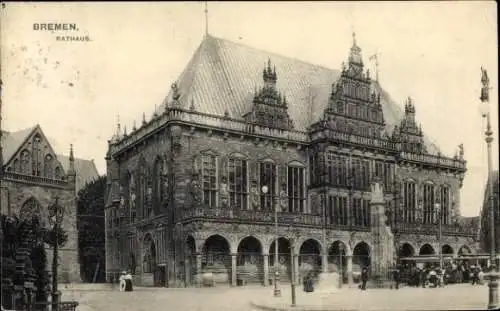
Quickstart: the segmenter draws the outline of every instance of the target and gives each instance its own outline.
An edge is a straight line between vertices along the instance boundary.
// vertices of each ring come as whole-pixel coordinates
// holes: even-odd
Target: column
[[[264,286],[268,286],[269,284],[269,254],[263,254],[263,264],[264,282]]]
[[[328,271],[328,253],[324,252],[323,252],[321,256],[322,260],[322,271],[323,273],[327,273]]]
[[[348,281],[348,285],[352,285],[353,283],[352,259],[352,254],[348,254],[350,255],[347,255],[347,271]]]
[[[202,255],[200,254],[196,254],[196,274],[195,272],[197,285],[199,287],[201,287],[202,273]]]
[[[294,267],[295,271],[296,284],[299,284],[300,280],[300,275],[299,260],[299,256],[298,254],[294,254]]]
[[[236,286],[237,284],[237,254],[231,254],[231,262],[232,266],[231,271],[231,284],[232,286]]]

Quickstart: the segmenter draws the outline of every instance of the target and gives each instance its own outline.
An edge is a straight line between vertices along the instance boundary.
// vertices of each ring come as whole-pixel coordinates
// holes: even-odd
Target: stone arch
[[[360,272],[363,267],[370,266],[371,262],[371,248],[367,242],[363,241],[361,241],[356,244],[353,250],[353,269],[356,264]]]
[[[143,273],[152,273],[155,271],[156,267],[156,246],[154,241],[150,233],[148,233],[144,235],[143,242],[142,241],[143,246],[142,269]]]
[[[448,244],[444,244],[443,246],[442,244],[441,251],[443,255],[453,255],[454,253],[454,249]]]
[[[269,266],[272,267],[271,273],[275,273],[273,272],[276,271],[276,266],[280,274],[280,278],[284,280],[291,279],[291,247],[290,240],[284,237],[278,237],[278,256],[276,257],[275,247],[275,243],[276,239],[271,242],[269,248]],[[278,263],[276,265],[276,260]]]
[[[322,251],[322,246],[320,242],[315,239],[311,238],[302,242],[302,243],[299,249],[299,266],[301,278],[311,271],[318,273],[321,271],[322,263],[321,253]]]
[[[32,197],[27,198],[21,206],[20,210],[19,211],[19,218],[22,220],[26,220],[31,221],[35,216],[43,225],[44,221],[44,217],[42,215],[42,210],[41,205],[37,199],[35,197],[31,196]]]
[[[328,250],[328,271],[335,271],[340,273],[342,269],[343,274],[345,273],[347,264],[347,260],[346,256],[347,256],[349,250],[348,248],[348,244],[340,240],[337,240],[332,243]]]
[[[419,255],[433,255],[435,254],[435,250],[434,249],[430,244],[426,243],[421,246],[419,251]]]
[[[202,250],[203,254],[202,265],[202,271],[209,272],[214,273],[215,281],[221,283],[227,283],[230,279],[232,263],[231,262],[231,245],[229,240],[219,234],[215,234],[208,237],[204,242]]]
[[[462,256],[466,255],[471,254],[473,253],[469,246],[465,245],[462,245],[458,250],[457,254],[460,256]]]
[[[244,279],[248,282],[256,282],[260,283],[262,281],[263,273],[263,259],[262,254],[263,246],[259,239],[253,236],[247,236],[240,240],[237,246],[237,263],[239,278]]]
[[[399,247],[398,252],[398,257],[402,257],[402,258],[406,257],[410,257],[415,256],[415,247],[411,244],[409,242],[405,242]]]

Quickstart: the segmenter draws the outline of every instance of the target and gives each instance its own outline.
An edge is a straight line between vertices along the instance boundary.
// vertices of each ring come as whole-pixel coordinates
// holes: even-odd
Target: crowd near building
[[[457,258],[478,252],[478,218],[462,217],[460,211],[460,192],[466,168],[463,145],[458,146],[455,154],[445,155],[425,134],[417,119],[419,103],[411,98],[396,100],[404,105],[403,111],[365,67],[361,51],[354,36],[346,61],[338,71],[256,49],[207,34],[177,81],[173,83],[162,106],[128,133],[119,128],[110,140],[106,157],[108,185],[106,208],[106,265],[108,281],[116,278],[123,269],[131,270],[136,281],[144,285],[167,286],[196,286],[204,273],[211,272],[217,283],[243,284],[250,283],[270,284],[275,270],[279,268],[281,281],[289,281],[293,266],[298,277],[309,271],[341,271],[346,282],[351,282],[363,267],[370,267],[373,242],[370,213],[371,183],[377,180],[383,184],[387,223],[394,235],[396,254],[394,260],[431,261],[437,256]],[[275,260],[275,220],[278,224],[278,260]]]

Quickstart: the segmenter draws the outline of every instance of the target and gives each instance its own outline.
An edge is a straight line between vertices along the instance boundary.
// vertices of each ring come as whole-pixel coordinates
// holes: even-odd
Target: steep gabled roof
[[[26,140],[37,127],[38,125],[24,129],[18,131],[12,132],[3,131],[2,138],[3,157],[4,165],[15,155],[19,148],[23,145]]]
[[[320,119],[327,104],[332,85],[339,77],[339,71],[316,65],[295,59],[256,49],[248,46],[208,35],[202,42],[176,83],[180,97],[178,101],[180,106],[187,109],[193,105],[196,111],[221,116],[227,111],[232,118],[241,118],[247,112],[251,110],[255,87],[259,88],[263,84],[262,71],[269,58],[275,66],[278,78],[276,87],[287,97],[289,115],[293,120],[296,130],[305,131],[313,123]],[[403,116],[403,111],[380,86],[377,82],[373,82],[372,88],[380,92],[387,131],[391,131],[395,125],[399,125]],[[426,145],[429,152],[436,155],[439,151],[438,147],[426,138]],[[172,96],[171,90],[163,105],[171,102]]]
[[[92,181],[97,179],[99,176],[97,169],[93,160],[88,160],[77,158],[76,157],[74,162],[76,174],[76,192],[82,189],[88,183]],[[69,166],[69,157],[65,155],[57,154],[56,156],[59,161],[63,167],[64,171],[68,172]]]

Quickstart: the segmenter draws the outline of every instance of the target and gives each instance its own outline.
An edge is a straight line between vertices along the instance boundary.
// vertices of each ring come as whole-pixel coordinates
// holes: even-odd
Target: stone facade
[[[31,215],[37,215],[44,226],[49,226],[48,219],[48,207],[55,203],[55,197],[59,198],[59,203],[64,209],[64,215],[62,226],[68,237],[66,244],[59,249],[59,268],[58,275],[60,282],[80,282],[80,268],[78,254],[78,239],[76,199],[78,190],[93,178],[97,178],[98,174],[93,162],[75,158],[71,146],[69,157],[58,156],[45,136],[40,125],[16,132],[1,132],[2,146],[0,159],[3,159],[0,190],[1,214],[22,217],[31,217]],[[53,251],[47,246],[48,271],[52,269],[52,261]],[[63,162],[60,158],[67,160]]]
[[[387,222],[394,236],[394,246],[400,257],[438,254],[439,250],[437,215],[442,215],[441,246],[456,257],[464,247],[471,252],[477,251],[476,232],[458,225],[460,214],[459,192],[466,167],[462,151],[453,157],[446,157],[427,141],[415,120],[415,107],[411,99],[407,100],[404,116],[394,121],[394,105],[363,68],[361,50],[354,41],[349,57],[337,80],[326,93],[305,93],[304,84],[316,82],[323,69],[273,56],[262,69],[248,73],[223,57],[245,60],[243,68],[252,68],[263,53],[207,36],[178,82],[174,83],[162,111],[129,133],[118,131],[110,141],[107,156],[108,195],[106,210],[106,246],[108,279],[112,279],[121,269],[131,269],[142,284],[175,286],[183,283],[200,285],[210,276],[214,282],[270,284],[277,270],[281,279],[290,280],[292,266],[298,279],[306,273],[341,269],[349,282],[359,271],[360,267],[370,264],[374,245],[370,220],[371,182],[378,177],[382,180]],[[212,64],[208,56],[222,46],[226,48],[219,55],[222,63]],[[220,66],[229,76],[225,82],[213,78]],[[286,80],[283,93],[278,86],[282,68]],[[245,81],[254,75],[255,84],[264,86],[254,89]],[[279,235],[277,257],[274,241]],[[325,74],[329,85],[336,80]]]

